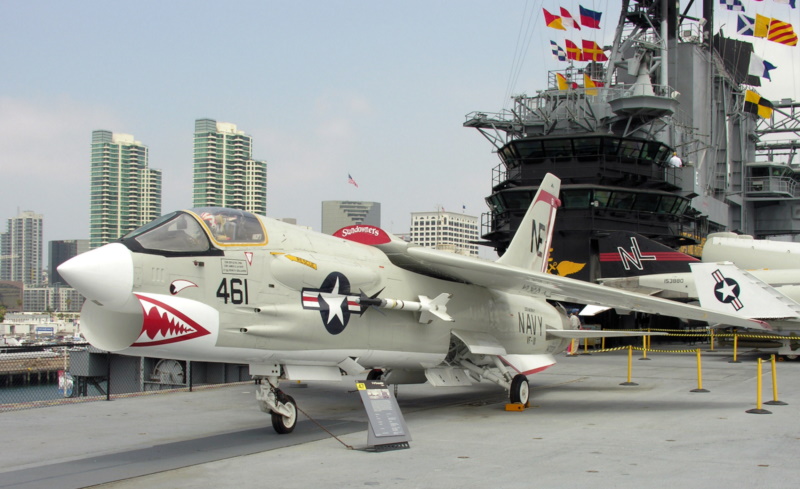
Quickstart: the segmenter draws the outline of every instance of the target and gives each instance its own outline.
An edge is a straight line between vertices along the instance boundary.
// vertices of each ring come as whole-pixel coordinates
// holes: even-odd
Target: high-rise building
[[[7,232],[0,232],[0,280],[7,280],[10,278],[11,262],[10,239]]]
[[[359,224],[365,224],[380,227],[380,213],[381,215],[380,203],[376,202],[348,201],[322,201],[322,233],[328,234],[332,234],[344,227]]]
[[[195,121],[194,148],[193,207],[213,206],[239,209],[262,215],[267,213],[267,162],[252,159],[252,137],[237,129],[235,124],[215,121],[210,119],[199,119]]]
[[[42,264],[42,232],[43,216],[30,211],[24,211],[17,217],[8,219],[7,232],[0,235],[0,280],[21,282],[26,285],[37,285],[41,282]]]
[[[61,240],[49,242],[48,257],[48,263],[49,283],[52,285],[68,285],[66,281],[62,278],[58,272],[57,267],[74,256],[89,250],[89,240]]]
[[[448,251],[471,256],[478,256],[478,246],[474,243],[480,240],[477,217],[451,212],[437,211],[435,212],[418,212],[412,213],[412,220],[410,236],[412,241],[422,246]]]
[[[31,287],[25,286],[23,293],[23,311],[28,312],[80,312],[85,299],[76,289],[69,287]]]
[[[149,155],[148,148],[128,134],[117,134],[102,129],[92,132],[91,163],[90,226],[90,247],[94,248],[104,245],[153,220],[161,214],[161,194],[162,178],[161,171],[149,168],[148,159]]]

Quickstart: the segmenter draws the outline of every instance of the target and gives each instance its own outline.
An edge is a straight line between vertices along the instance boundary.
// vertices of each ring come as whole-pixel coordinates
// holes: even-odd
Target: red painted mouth
[[[142,331],[138,339],[131,346],[135,347],[156,346],[190,340],[210,334],[210,332],[176,309],[167,304],[145,296],[135,294],[139,300],[143,310],[143,318]]]

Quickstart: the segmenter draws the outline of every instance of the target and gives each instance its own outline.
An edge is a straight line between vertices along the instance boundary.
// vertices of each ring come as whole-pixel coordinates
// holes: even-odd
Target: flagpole
[[[669,46],[668,44],[673,36],[670,35],[668,24],[668,19],[669,15],[674,14],[675,2],[668,0],[661,0],[661,4],[662,18],[660,28],[662,41],[661,44],[661,54],[660,84],[663,88],[664,92],[660,96],[667,96],[666,88],[669,84],[668,73],[668,66]],[[670,5],[672,5],[672,10],[670,10]]]

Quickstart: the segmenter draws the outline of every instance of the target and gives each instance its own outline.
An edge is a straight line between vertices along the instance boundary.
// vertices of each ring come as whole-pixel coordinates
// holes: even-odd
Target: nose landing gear
[[[278,382],[277,378],[271,379],[266,377],[266,384],[262,383],[259,387],[256,396],[259,406],[262,411],[271,415],[273,429],[279,434],[287,434],[293,431],[297,422],[297,405],[293,398],[277,388]]]

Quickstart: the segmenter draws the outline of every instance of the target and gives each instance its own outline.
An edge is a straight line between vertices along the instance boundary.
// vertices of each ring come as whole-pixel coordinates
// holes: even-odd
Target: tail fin
[[[699,262],[698,258],[677,251],[663,244],[633,232],[625,231],[611,231],[608,236],[599,241],[599,255],[602,278],[608,278],[629,277],[655,274],[678,273],[690,273],[689,263]]]
[[[700,302],[702,307],[721,312],[736,313],[751,319],[765,319],[794,318],[800,316],[800,305],[779,292],[775,289],[747,272],[738,268],[732,262],[710,263],[691,263],[692,272]]]
[[[561,204],[558,198],[560,187],[560,179],[549,173],[544,178],[525,216],[505,253],[496,261],[501,264],[515,266],[542,272],[546,272],[553,232],[556,210]]]

